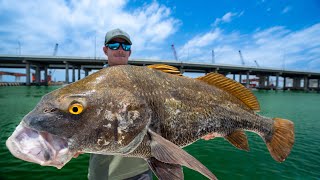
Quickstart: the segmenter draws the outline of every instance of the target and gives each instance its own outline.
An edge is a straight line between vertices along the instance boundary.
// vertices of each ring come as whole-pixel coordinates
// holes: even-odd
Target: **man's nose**
[[[123,50],[122,45],[120,45],[120,48],[119,46],[118,51],[124,51],[124,48]]]

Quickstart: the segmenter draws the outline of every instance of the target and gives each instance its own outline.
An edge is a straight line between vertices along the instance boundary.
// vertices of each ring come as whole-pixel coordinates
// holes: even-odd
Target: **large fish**
[[[219,74],[211,73],[196,79],[166,73],[159,71],[171,72],[158,66],[158,70],[136,66],[124,65],[103,69],[83,79],[45,95],[33,110],[25,116],[14,132],[8,139],[6,144],[12,154],[18,158],[45,166],[54,166],[61,169],[77,152],[128,156],[144,158],[159,179],[183,179],[182,165],[195,170],[212,179],[217,179],[206,167],[181,148],[188,145],[209,134],[211,138],[216,137],[223,137],[236,147],[245,150],[249,150],[248,142],[244,130],[252,131],[260,135],[265,142],[271,155],[275,160],[280,162],[284,161],[289,154],[294,143],[294,126],[291,121],[278,118],[267,118],[254,113],[259,110],[259,105],[253,94],[240,84]]]

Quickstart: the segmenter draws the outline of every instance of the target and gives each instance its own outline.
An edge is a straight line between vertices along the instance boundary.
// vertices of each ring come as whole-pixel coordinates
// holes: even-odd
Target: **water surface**
[[[266,146],[263,141],[258,135],[248,132],[250,152],[241,151],[235,148],[222,138],[218,138],[208,141],[200,140],[184,149],[199,160],[211,170],[220,180],[229,179],[288,179],[320,179],[320,94],[314,93],[280,92],[255,91],[261,106],[261,110],[260,114],[269,117],[279,117],[292,120],[295,124],[296,140],[292,151],[287,160],[283,163],[279,163],[273,160],[268,151]],[[59,87],[0,87],[0,175],[0,179],[46,179],[50,180],[87,179],[87,173],[89,154],[80,155],[77,159],[73,159],[65,166],[60,170],[53,167],[43,167],[39,165],[23,161],[16,158],[11,155],[5,145],[5,141],[11,134],[24,116],[33,108],[43,95]],[[200,174],[190,169],[184,168],[185,179],[189,180],[196,179],[207,179]]]

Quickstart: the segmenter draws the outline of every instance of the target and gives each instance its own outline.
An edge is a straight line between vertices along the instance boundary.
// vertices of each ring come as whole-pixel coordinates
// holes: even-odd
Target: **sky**
[[[14,0],[0,0],[0,54],[23,55],[53,55],[55,44],[59,44],[57,56],[105,57],[102,50],[105,33],[113,28],[120,28],[129,34],[133,43],[131,59],[175,60],[171,47],[173,43],[180,62],[211,63],[237,65],[241,65],[241,60],[238,52],[240,49],[246,66],[256,66],[255,61],[262,67],[272,67],[280,69],[320,72],[320,0],[280,0],[276,1],[262,0],[255,1],[225,0],[221,1],[203,0],[196,1],[152,0],[143,1],[139,0],[98,0],[94,1],[86,0],[53,0],[49,1],[35,0],[22,1]],[[64,80],[58,74],[57,80]],[[211,56],[214,50],[214,58]]]

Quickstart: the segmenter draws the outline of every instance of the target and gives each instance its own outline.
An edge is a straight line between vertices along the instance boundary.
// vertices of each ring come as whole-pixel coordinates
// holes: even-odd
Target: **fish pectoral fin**
[[[178,164],[170,164],[162,162],[153,157],[152,157],[148,159],[147,160],[149,166],[157,177],[158,179],[163,180],[167,179],[169,180],[184,179],[183,170],[182,171],[182,166]]]
[[[152,64],[154,65],[149,65],[146,67],[153,69],[154,69],[167,73],[176,75],[181,76],[182,76],[182,75],[179,70],[179,69],[173,66],[168,65],[164,64]]]
[[[242,130],[235,130],[235,131],[228,135],[224,137],[227,140],[234,146],[239,149],[247,151],[249,151],[249,147],[247,137],[244,131]]]
[[[196,78],[196,79],[204,82],[210,85],[212,85],[230,93],[244,103],[246,106],[255,111],[260,111],[260,106],[258,101],[254,94],[247,88],[240,83],[232,79],[230,79],[218,73],[209,73],[204,76],[203,76]]]
[[[151,155],[158,160],[169,164],[178,164],[182,165],[199,172],[210,179],[217,179],[215,175],[210,172],[204,165],[192,156],[182,149],[173,143],[167,140],[161,136],[149,129],[148,130],[148,134],[150,135],[151,139],[151,144],[150,142],[151,150]]]

